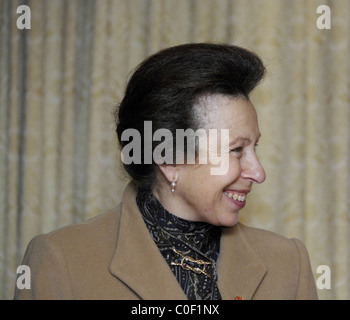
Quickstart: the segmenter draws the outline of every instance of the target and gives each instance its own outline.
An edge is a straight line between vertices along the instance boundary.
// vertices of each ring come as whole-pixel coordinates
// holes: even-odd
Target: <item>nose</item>
[[[241,177],[250,181],[254,183],[260,184],[264,182],[266,178],[266,174],[264,169],[261,164],[256,155],[255,155],[248,159],[247,159],[245,164],[242,168]]]

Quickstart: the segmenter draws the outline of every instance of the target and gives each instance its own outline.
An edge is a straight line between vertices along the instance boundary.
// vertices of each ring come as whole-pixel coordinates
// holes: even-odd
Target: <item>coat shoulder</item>
[[[116,245],[119,228],[120,206],[107,211],[82,222],[75,223],[61,227],[53,231],[35,236],[30,242],[27,249],[27,256],[31,251],[35,251],[40,257],[52,252],[56,253],[60,252],[65,255],[68,260],[74,261],[78,259],[91,260],[92,255],[101,259],[106,256],[111,255]]]
[[[109,210],[85,221],[75,223],[63,226],[55,230],[45,234],[39,235],[39,237],[44,237],[51,240],[56,241],[64,242],[73,240],[76,241],[82,240],[88,242],[95,241],[98,239],[102,239],[113,234],[115,235],[119,225],[120,210],[120,206]]]
[[[300,263],[304,262],[309,263],[309,259],[306,247],[301,240],[284,236],[274,232],[257,228],[251,227],[239,223],[239,227],[243,233],[246,240],[256,253],[264,262],[267,265],[271,268],[278,268],[286,270],[293,268],[298,269]]]
[[[287,250],[289,249],[294,251],[296,248],[296,242],[300,243],[301,241],[297,239],[287,237],[277,233],[268,230],[247,226],[239,222],[239,227],[246,237],[251,245],[257,250],[261,250],[269,248],[269,251],[278,250]]]
[[[112,282],[113,278],[108,271],[109,263],[115,249],[118,235],[120,210],[115,208],[85,221],[64,226],[48,233],[35,236],[28,245],[23,259],[22,264],[29,266],[32,271],[32,290],[16,290],[14,299],[94,299],[100,296],[105,297],[108,291],[98,286],[99,282],[105,283]]]

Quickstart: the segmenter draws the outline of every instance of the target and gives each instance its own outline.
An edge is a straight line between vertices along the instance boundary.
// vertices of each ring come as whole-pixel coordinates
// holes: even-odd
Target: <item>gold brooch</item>
[[[171,265],[175,265],[180,266],[185,270],[190,270],[198,274],[202,273],[203,274],[210,278],[210,274],[209,276],[205,271],[207,267],[207,266],[211,264],[211,262],[207,262],[202,260],[197,260],[189,256],[185,256],[185,255],[178,251],[174,248],[173,251],[177,254],[181,256],[182,258],[180,263],[171,262]],[[200,267],[194,267],[190,266],[187,262],[195,263],[199,265],[203,265],[203,266],[202,270]]]

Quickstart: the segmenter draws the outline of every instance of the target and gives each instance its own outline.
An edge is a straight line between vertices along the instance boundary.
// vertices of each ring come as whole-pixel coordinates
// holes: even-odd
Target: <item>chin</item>
[[[224,227],[232,227],[236,225],[238,223],[239,219],[239,213],[227,213],[227,214],[221,217],[218,221],[218,225]]]

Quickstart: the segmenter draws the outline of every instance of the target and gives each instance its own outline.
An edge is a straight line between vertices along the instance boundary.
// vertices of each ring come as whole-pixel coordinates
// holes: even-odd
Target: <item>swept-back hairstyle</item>
[[[130,79],[126,88],[125,95],[115,112],[115,118],[117,126],[116,130],[121,149],[129,142],[121,140],[123,131],[132,128],[137,130],[141,135],[143,144],[144,121],[152,121],[152,134],[159,129],[166,128],[172,133],[175,146],[176,140],[176,129],[190,129],[197,130],[201,125],[197,120],[194,110],[196,104],[203,95],[221,94],[233,97],[241,96],[248,99],[250,93],[265,75],[265,68],[260,58],[254,53],[243,48],[228,44],[190,43],[164,49],[148,58],[140,64]],[[125,169],[135,183],[141,188],[149,188],[155,182],[157,163],[145,164],[142,151],[141,156],[141,164],[123,164]],[[152,142],[152,152],[160,142]]]

